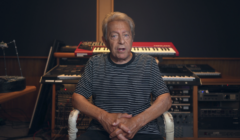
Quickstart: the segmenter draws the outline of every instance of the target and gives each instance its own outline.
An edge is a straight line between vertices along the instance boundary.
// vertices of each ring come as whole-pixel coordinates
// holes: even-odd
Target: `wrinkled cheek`
[[[114,57],[115,56],[119,55],[117,51],[113,50],[112,49],[111,53]]]

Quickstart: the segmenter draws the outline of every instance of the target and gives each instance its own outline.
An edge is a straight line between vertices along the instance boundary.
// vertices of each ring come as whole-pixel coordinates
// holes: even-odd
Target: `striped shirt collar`
[[[110,53],[108,53],[108,61],[113,65],[119,67],[124,67],[129,65],[134,61],[135,57],[135,53],[134,52],[130,52],[132,53],[132,57],[130,61],[124,64],[117,64],[112,61],[110,57]]]

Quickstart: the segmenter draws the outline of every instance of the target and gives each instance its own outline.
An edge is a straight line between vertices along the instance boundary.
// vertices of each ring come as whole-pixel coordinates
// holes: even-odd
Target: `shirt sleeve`
[[[92,75],[93,69],[93,62],[91,58],[90,58],[85,67],[84,72],[81,77],[81,78],[78,83],[75,90],[75,93],[77,93],[85,97],[86,98],[90,98],[88,97],[92,96],[92,83],[93,73]]]
[[[158,97],[160,95],[165,93],[169,93],[169,91],[161,76],[161,74],[158,66],[154,58],[152,60],[151,66],[152,64],[151,69],[151,78],[152,88],[151,92],[154,97]]]

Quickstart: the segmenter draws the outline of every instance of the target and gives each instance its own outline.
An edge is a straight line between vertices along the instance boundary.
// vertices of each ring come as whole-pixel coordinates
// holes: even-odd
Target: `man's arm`
[[[120,139],[122,138],[118,136],[124,135],[125,137],[130,139],[134,137],[134,136],[138,131],[141,128],[151,121],[155,119],[161,115],[171,107],[172,102],[171,97],[169,93],[165,93],[157,97],[157,98],[153,104],[147,109],[141,113],[129,119],[121,118],[116,120],[113,126],[118,126],[118,128],[124,128],[126,127],[130,129],[130,134],[127,134],[122,131],[124,130],[118,129],[117,129],[113,132],[110,134],[110,138],[112,138],[116,136]]]
[[[85,97],[79,94],[75,93],[72,96],[72,101],[73,107],[79,110],[83,113],[97,120],[100,120],[101,114],[103,114],[107,112],[103,110],[90,103]]]
[[[127,118],[131,118],[132,116],[127,114],[117,113],[109,113],[106,111],[92,104],[83,96],[79,94],[75,93],[74,93],[72,97],[72,101],[73,107],[79,110],[83,113],[95,119],[101,123],[104,128],[109,134],[115,130],[117,128],[113,126],[112,127],[112,123],[117,119],[123,117]],[[124,131],[128,132],[129,131],[128,128],[127,128],[123,126]]]
[[[161,95],[156,98],[156,99],[150,107],[143,112],[135,116],[141,121],[139,122],[142,122],[142,126],[146,125],[146,124],[155,119],[161,115],[171,107],[172,103],[171,97],[169,93],[165,93]]]

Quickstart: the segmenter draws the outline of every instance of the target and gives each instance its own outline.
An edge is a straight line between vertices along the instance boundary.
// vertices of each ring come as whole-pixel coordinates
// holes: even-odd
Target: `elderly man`
[[[114,12],[107,15],[103,22],[102,28],[103,34],[102,40],[103,40],[106,46],[110,50],[110,54],[102,54],[96,55],[90,58],[87,64],[83,75],[77,86],[72,98],[74,107],[83,113],[93,118],[87,131],[77,139],[83,140],[87,139],[92,140],[103,140],[107,139],[118,140],[126,140],[131,139],[138,140],[145,139],[163,140],[158,128],[156,118],[169,109],[171,105],[171,98],[168,90],[161,77],[161,75],[156,62],[154,58],[148,55],[136,54],[131,51],[134,35],[134,31],[135,25],[132,19],[123,13],[118,12]],[[155,102],[151,105],[151,94],[156,98]],[[87,99],[92,95],[93,103],[92,105]]]

